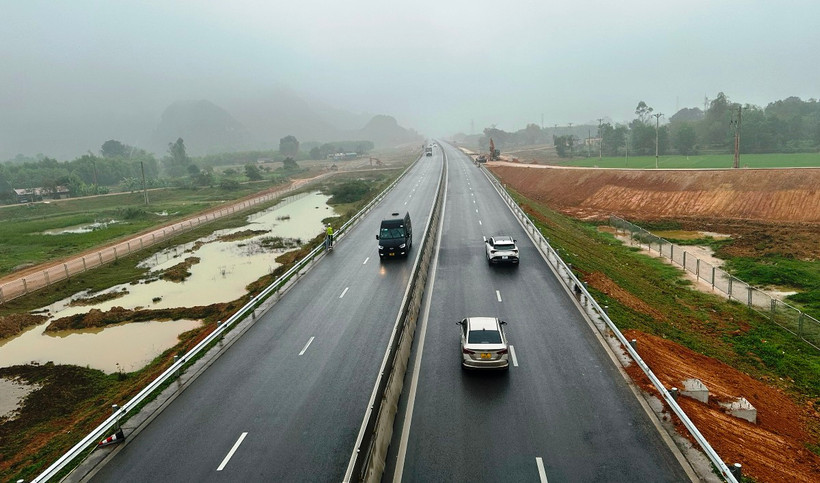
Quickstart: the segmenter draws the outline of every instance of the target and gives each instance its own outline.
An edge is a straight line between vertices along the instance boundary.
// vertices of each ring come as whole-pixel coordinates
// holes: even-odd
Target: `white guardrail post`
[[[659,392],[668,405],[680,420],[725,480],[731,483],[737,483],[737,480],[726,464],[720,457],[677,403],[675,399],[642,359],[633,347],[610,318],[606,312],[588,292],[585,284],[581,283],[552,247],[546,242],[547,252],[552,252],[556,259],[556,265],[561,265],[567,275],[567,280],[559,277],[571,290],[580,290],[583,295],[623,346],[633,360],[644,372]],[[502,194],[507,191],[489,170],[482,169],[485,175],[505,201],[513,213],[520,216],[523,212],[519,206],[512,201],[512,197],[507,198]],[[544,238],[539,229],[538,237]]]
[[[284,287],[294,276],[298,278],[302,269],[309,265],[311,261],[326,249],[322,242],[288,271],[277,279],[225,321],[217,326],[215,330],[174,363],[111,416],[96,428],[33,480],[31,482],[46,482],[61,471],[93,444],[97,443],[111,428],[148,398],[156,390],[167,381],[178,376],[186,364],[198,356],[203,349],[221,340],[222,336],[234,325],[249,315],[253,314],[253,310],[272,294]],[[338,237],[342,237],[345,231],[367,213],[390,192],[415,164],[418,159],[400,174],[394,181],[342,226],[338,231]]]

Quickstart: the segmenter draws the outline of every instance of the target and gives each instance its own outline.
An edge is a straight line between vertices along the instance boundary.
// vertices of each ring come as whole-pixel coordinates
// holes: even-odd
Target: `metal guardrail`
[[[803,340],[814,348],[820,351],[820,321],[787,303],[777,299],[698,257],[679,246],[640,227],[613,215],[609,219],[610,225],[617,229],[629,231],[631,240],[637,242],[642,248],[645,244],[650,252],[654,250],[662,256],[672,261],[694,275],[700,281],[710,284],[712,288],[724,293],[730,299],[737,300]]]
[[[377,378],[343,481],[347,483],[354,481],[379,481],[382,475],[387,448],[390,442],[395,414],[411,348],[413,335],[425,286],[438,226],[447,172],[446,155],[442,152],[444,162],[432,213],[427,222],[421,247],[422,254],[417,258],[411,271],[411,282],[406,289]]]
[[[530,236],[547,260],[553,267],[558,277],[569,289],[582,294],[600,319],[604,321],[607,327],[616,337],[633,360],[644,372],[661,395],[665,401],[725,480],[731,483],[737,483],[737,480],[725,463],[677,403],[675,399],[642,359],[634,348],[610,318],[607,313],[590,294],[583,283],[576,276],[572,271],[570,266],[565,263],[532,221],[509,194],[499,180],[486,169],[482,170]]]
[[[229,318],[218,325],[216,329],[189,351],[178,359],[159,376],[150,383],[135,396],[121,407],[32,481],[38,483],[47,481],[56,475],[92,445],[100,441],[121,419],[143,403],[159,388],[167,382],[179,376],[185,365],[197,357],[204,349],[217,342],[221,336],[238,322],[242,320],[272,294],[285,287],[293,277],[299,278],[303,270],[325,250],[324,244],[320,244],[289,270],[252,299]],[[399,182],[415,164],[414,162],[395,180],[361,210],[339,228],[334,236],[339,241],[346,231],[361,220],[365,214],[369,213]]]

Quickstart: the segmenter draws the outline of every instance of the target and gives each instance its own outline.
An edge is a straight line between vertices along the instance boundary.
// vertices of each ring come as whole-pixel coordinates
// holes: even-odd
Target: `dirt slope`
[[[820,223],[820,168],[792,169],[682,170],[631,170],[545,167],[507,163],[489,163],[488,168],[507,184],[528,197],[541,201],[569,215],[581,218],[603,217],[614,214],[630,219],[685,218],[713,218],[798,223]]]

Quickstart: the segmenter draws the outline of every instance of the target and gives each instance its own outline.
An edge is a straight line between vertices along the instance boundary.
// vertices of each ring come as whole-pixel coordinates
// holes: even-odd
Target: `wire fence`
[[[299,188],[291,186],[281,189],[183,220],[153,231],[135,236],[130,239],[89,254],[73,258],[61,264],[53,265],[0,286],[0,304],[43,288],[101,266],[176,237],[202,225],[220,218],[244,211],[283,196]],[[296,200],[305,195],[296,194],[283,199],[285,203]],[[316,179],[329,176],[325,174]]]
[[[670,242],[640,227],[613,215],[609,219],[609,225],[618,230],[628,232],[630,240],[640,246],[656,252],[695,276],[697,280],[711,285],[712,289],[723,293],[730,299],[744,304],[800,338],[816,349],[820,350],[820,321],[795,307],[760,290],[687,251],[680,246]]]

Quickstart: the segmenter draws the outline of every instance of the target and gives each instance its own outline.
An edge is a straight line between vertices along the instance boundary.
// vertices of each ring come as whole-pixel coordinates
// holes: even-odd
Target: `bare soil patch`
[[[820,414],[809,400],[803,408],[781,390],[761,382],[714,359],[704,356],[668,340],[635,330],[629,330],[624,333],[627,339],[636,339],[639,354],[666,387],[683,387],[683,380],[691,378],[700,379],[709,389],[710,397],[708,405],[684,396],[678,398],[679,404],[707,440],[724,460],[730,463],[741,462],[745,473],[758,481],[774,482],[779,481],[820,482],[820,457],[807,449],[805,445],[810,439],[812,419],[817,420]],[[717,402],[727,402],[738,397],[744,397],[758,410],[757,425],[725,413]],[[634,365],[627,368],[627,373],[647,392],[658,395],[654,387],[639,368]],[[682,424],[676,423],[681,434],[687,434]]]
[[[628,219],[721,219],[820,224],[820,169],[666,170],[581,169],[490,163],[488,168],[508,184],[526,196],[547,204],[569,215],[580,218],[600,218],[615,214]]]

